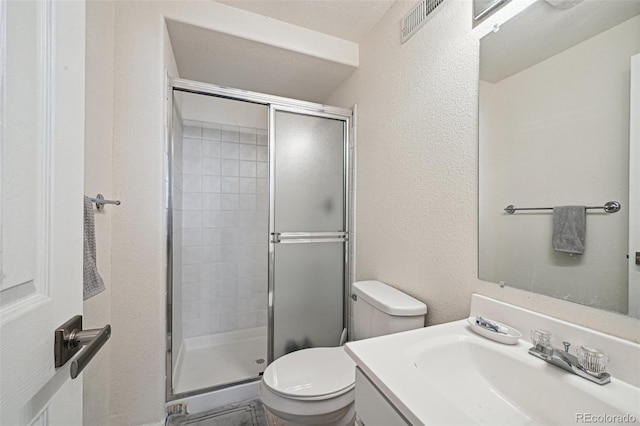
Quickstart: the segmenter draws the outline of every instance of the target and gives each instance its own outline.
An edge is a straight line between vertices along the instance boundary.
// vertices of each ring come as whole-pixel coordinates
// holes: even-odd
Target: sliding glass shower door
[[[347,173],[346,162],[348,127],[344,117],[317,115],[272,107],[270,111],[270,123],[272,142],[270,149],[271,218],[270,229],[270,287],[273,360],[295,350],[310,347],[338,345],[345,324],[344,313],[347,229]]]

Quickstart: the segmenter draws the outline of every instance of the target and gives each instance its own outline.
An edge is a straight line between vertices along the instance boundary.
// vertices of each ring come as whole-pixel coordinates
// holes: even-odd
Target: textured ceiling
[[[396,0],[276,0],[226,0],[218,2],[231,6],[330,35],[357,43],[361,41],[372,29],[393,4]]]
[[[640,0],[585,0],[572,8],[565,10],[554,9],[545,1],[536,2],[507,22],[495,33],[490,33],[481,40],[480,59],[480,79],[494,83],[517,73],[633,17],[640,14]]]
[[[314,102],[323,103],[356,68],[294,52],[222,33],[178,22],[167,20],[167,27],[181,78],[207,83]]]

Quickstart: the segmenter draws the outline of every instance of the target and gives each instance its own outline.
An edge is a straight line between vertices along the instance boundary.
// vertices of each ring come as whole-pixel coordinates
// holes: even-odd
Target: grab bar
[[[584,208],[589,209],[603,209],[607,213],[613,213],[618,212],[621,208],[621,204],[616,201],[611,201],[604,204],[604,206],[588,206]],[[512,214],[518,210],[552,210],[554,207],[544,207],[522,208],[517,208],[513,205],[509,205],[504,209],[508,214]]]

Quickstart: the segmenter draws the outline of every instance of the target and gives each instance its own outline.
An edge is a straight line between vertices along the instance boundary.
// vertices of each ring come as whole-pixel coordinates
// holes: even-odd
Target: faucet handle
[[[547,356],[552,356],[554,351],[553,347],[551,344],[551,334],[549,331],[541,329],[533,329],[530,333],[532,342],[536,351]]]
[[[570,342],[565,341],[561,342],[563,343],[565,352],[569,352],[569,348],[571,344]]]
[[[592,374],[601,374],[605,372],[610,359],[608,355],[600,349],[586,346],[579,346],[576,352],[579,364],[588,372]]]
[[[531,338],[531,342],[532,342],[534,346],[542,345],[543,346],[551,346],[551,339],[552,335],[549,331],[541,329],[532,329],[530,333]]]

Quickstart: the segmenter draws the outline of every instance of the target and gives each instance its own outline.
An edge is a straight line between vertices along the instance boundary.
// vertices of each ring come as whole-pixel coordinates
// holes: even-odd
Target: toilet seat
[[[355,363],[346,353],[342,347],[326,347],[322,348],[310,348],[291,353],[275,361],[266,368],[263,374],[263,382],[268,389],[274,393],[289,399],[308,400],[308,401],[330,399],[346,393],[355,388]]]

